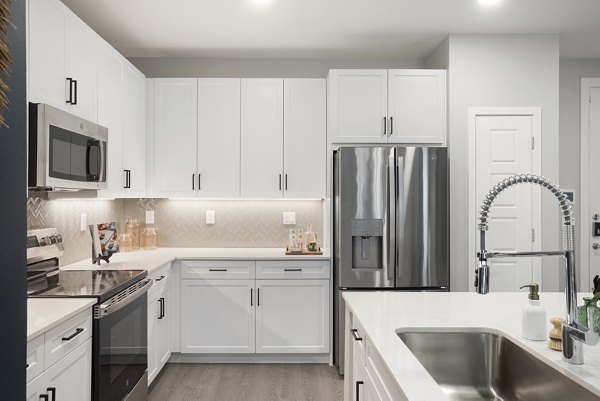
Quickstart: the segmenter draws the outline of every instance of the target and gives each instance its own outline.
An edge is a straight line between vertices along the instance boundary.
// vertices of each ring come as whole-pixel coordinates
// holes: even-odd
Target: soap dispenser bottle
[[[536,341],[544,341],[546,338],[546,333],[547,329],[546,324],[546,310],[541,306],[539,298],[539,285],[535,283],[534,283],[520,287],[521,289],[527,287],[529,288],[528,305],[523,308],[522,315],[522,334],[524,338]]]

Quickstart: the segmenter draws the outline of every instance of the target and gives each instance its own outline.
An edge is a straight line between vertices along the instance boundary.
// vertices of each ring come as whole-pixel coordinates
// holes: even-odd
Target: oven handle
[[[121,309],[145,294],[152,285],[152,280],[146,279],[141,287],[131,294],[125,297],[120,301],[114,303],[106,304],[108,303],[102,304],[97,306],[97,313],[93,314],[95,319],[100,319],[113,313]]]

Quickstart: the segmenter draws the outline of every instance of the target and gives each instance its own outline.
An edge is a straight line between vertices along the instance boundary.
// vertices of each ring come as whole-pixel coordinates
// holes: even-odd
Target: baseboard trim
[[[250,364],[255,363],[320,363],[329,364],[329,354],[190,354],[172,353],[168,363],[246,363]]]

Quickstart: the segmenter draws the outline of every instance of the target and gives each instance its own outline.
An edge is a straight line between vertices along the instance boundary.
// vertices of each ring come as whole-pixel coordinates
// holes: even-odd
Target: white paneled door
[[[493,186],[503,179],[515,174],[530,174],[534,172],[533,149],[534,142],[533,115],[477,115],[475,119],[476,165],[476,203],[478,208],[484,198]],[[540,213],[539,192],[533,185],[515,185],[499,195],[491,209],[486,244],[488,251],[532,251],[536,237],[542,233],[535,233],[534,213]],[[516,291],[520,286],[535,282],[540,283],[539,268],[534,269],[536,261],[530,258],[490,259],[490,291]]]
[[[600,159],[597,155],[600,150],[600,78],[582,78],[582,84],[581,105],[582,109],[581,120],[581,140],[582,144],[581,155],[582,162],[581,167],[581,217],[581,255],[582,263],[580,283],[580,288],[586,290],[590,289],[593,276],[600,274],[600,235],[596,235],[595,224],[600,225],[600,187]]]

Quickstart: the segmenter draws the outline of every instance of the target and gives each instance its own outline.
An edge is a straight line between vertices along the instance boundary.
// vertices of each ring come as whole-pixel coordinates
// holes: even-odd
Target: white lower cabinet
[[[193,279],[191,280],[182,280],[181,289],[181,353],[255,353],[254,280],[213,280]]]
[[[328,318],[329,314],[328,306],[329,280],[315,280],[290,279],[286,280],[256,280],[257,298],[256,321],[256,353],[325,353],[329,351],[329,340],[327,336],[329,322]]]
[[[27,384],[26,397],[27,401],[51,400],[70,401],[89,401],[91,398],[91,375],[92,341],[90,337],[87,340]]]
[[[153,285],[148,293],[148,381],[149,386],[165,365],[169,359],[171,354],[170,338],[172,307],[171,309],[170,270],[170,263],[148,277],[153,281]]]

